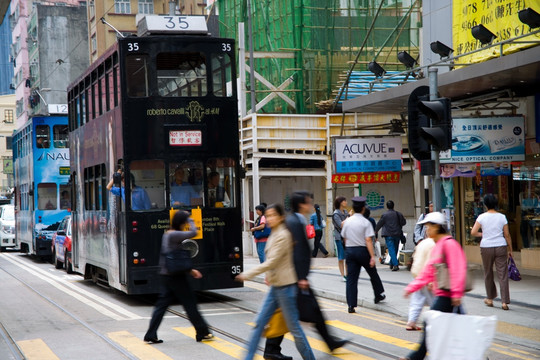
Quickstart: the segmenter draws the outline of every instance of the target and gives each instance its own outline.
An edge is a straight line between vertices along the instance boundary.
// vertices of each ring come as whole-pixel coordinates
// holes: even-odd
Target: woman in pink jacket
[[[405,297],[431,283],[436,297],[431,309],[446,312],[452,312],[454,307],[459,307],[465,290],[466,274],[467,264],[465,255],[459,243],[448,234],[446,228],[447,223],[444,215],[438,211],[427,214],[422,223],[426,225],[426,236],[432,238],[435,242],[435,246],[432,250],[430,258],[419,275],[405,289]],[[450,280],[450,291],[439,289],[436,278],[436,270],[434,265],[440,263],[447,263]],[[411,360],[424,359],[427,351],[424,331],[424,337],[418,350],[409,354],[406,358],[400,358],[403,360],[407,359]]]

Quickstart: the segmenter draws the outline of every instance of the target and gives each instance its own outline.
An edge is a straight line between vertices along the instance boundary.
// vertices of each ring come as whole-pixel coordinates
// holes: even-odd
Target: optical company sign
[[[500,162],[525,161],[525,142],[524,117],[491,117],[493,118],[453,119],[452,136],[452,147],[450,151],[440,152],[440,159],[441,163],[460,163]]]
[[[401,171],[402,165],[401,157],[402,147],[401,137],[385,137],[369,138],[347,137],[334,138],[334,164],[335,174],[339,174],[369,172],[384,172]]]

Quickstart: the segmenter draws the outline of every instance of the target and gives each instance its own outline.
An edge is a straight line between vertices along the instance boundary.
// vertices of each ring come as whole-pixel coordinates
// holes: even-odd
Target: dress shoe
[[[376,296],[374,300],[374,303],[377,304],[381,301],[385,300],[386,296],[383,294]]]
[[[154,344],[163,343],[163,340],[155,338],[149,338],[145,337],[144,340],[146,342],[152,343]]]
[[[294,357],[284,355],[279,353],[277,354],[264,354],[263,358],[266,360],[292,360],[293,358]]]
[[[398,266],[394,266],[392,269],[392,271],[399,271],[399,267]]]
[[[213,340],[214,337],[213,334],[209,333],[205,335],[201,335],[197,334],[196,337],[196,341],[199,342],[204,341]]]
[[[355,308],[353,307],[348,307],[348,313],[355,313]]]
[[[329,346],[330,350],[332,351],[341,347],[342,347],[350,341],[348,340],[342,339],[344,340],[338,340],[334,342],[333,342],[331,346]]]

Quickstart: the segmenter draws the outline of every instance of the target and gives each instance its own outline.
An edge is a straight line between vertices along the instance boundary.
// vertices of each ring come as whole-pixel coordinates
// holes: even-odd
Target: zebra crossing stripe
[[[60,360],[45,343],[42,339],[34,339],[30,340],[17,341],[17,344],[21,350],[24,354],[27,360]]]

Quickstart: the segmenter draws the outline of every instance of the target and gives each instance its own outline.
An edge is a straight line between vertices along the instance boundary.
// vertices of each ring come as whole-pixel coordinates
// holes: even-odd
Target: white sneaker
[[[347,281],[347,277],[345,275],[343,278],[343,282],[346,282]]]

